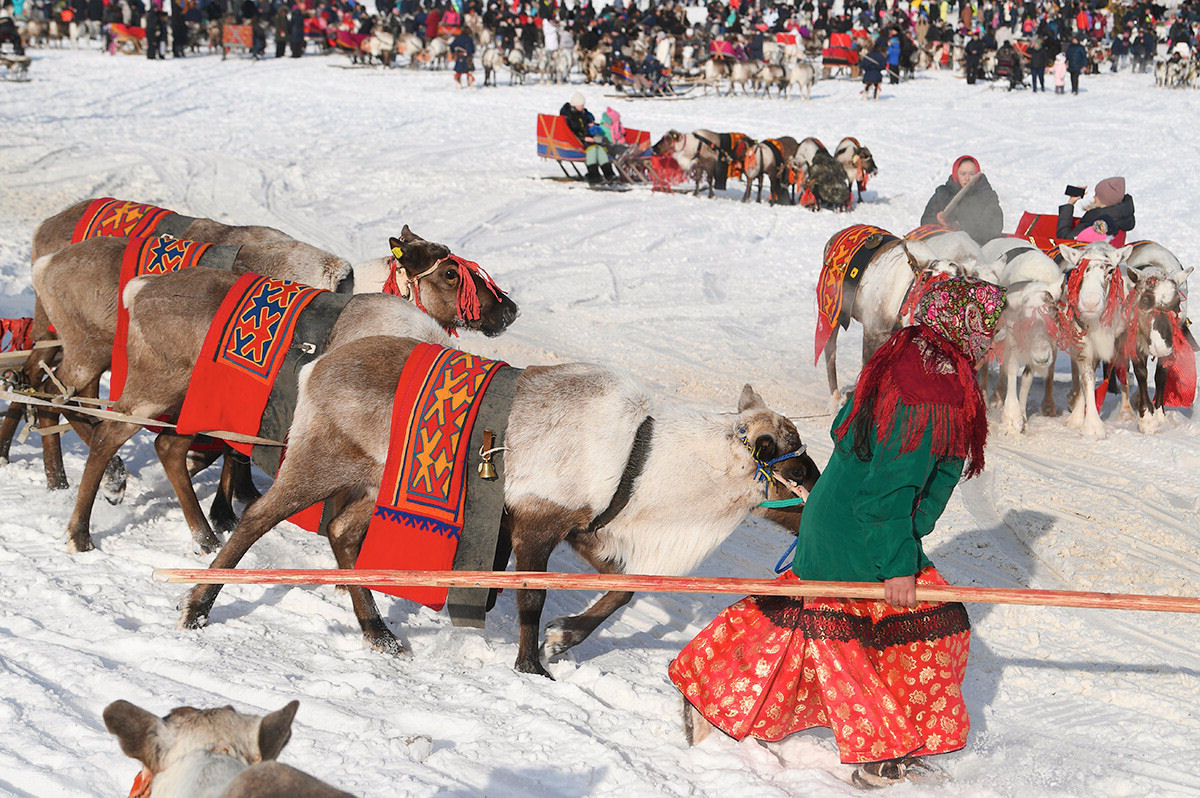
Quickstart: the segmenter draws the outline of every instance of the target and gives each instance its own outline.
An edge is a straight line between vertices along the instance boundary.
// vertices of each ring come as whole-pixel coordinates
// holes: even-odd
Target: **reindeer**
[[[811,91],[817,80],[817,72],[813,65],[806,61],[797,60],[789,67],[783,88],[785,96],[793,85],[798,86],[798,91],[802,92],[805,99],[811,99]]]
[[[526,54],[522,45],[518,40],[505,56],[505,61],[510,71],[510,84],[513,85],[519,83],[524,86],[526,74],[528,70]]]
[[[187,391],[188,380],[209,325],[237,276],[231,273],[198,267],[159,277],[135,279],[128,284],[122,297],[130,313],[127,347],[130,374],[124,390],[113,407],[114,412],[150,418],[179,408]],[[517,317],[517,306],[501,292],[494,296],[480,277],[451,260],[448,247],[418,238],[405,229],[401,239],[391,239],[392,246],[403,251],[398,262],[408,280],[419,285],[423,313],[408,301],[388,294],[358,294],[348,302],[325,338],[329,348],[365,335],[391,331],[438,342],[446,340],[443,326],[466,326],[493,336],[501,332]],[[139,427],[129,422],[102,420],[91,435],[90,448],[68,532],[68,549],[71,553],[93,549],[90,531],[90,513],[107,462]],[[219,545],[199,506],[187,474],[186,455],[193,436],[162,432],[155,447],[179,499],[198,550],[208,553]],[[472,279],[480,307],[470,310],[460,307],[460,280]],[[141,316],[135,318],[132,297],[143,294]],[[48,272],[53,264],[48,264],[40,279],[50,279]],[[142,412],[152,407],[162,408],[145,417]],[[183,337],[185,329],[194,337]]]
[[[823,207],[840,210],[847,209],[852,201],[850,185],[842,165],[838,163],[818,139],[809,136],[800,141],[790,164],[802,175],[802,188],[800,204],[815,211]]]
[[[1131,404],[1130,410],[1137,413],[1139,430],[1144,433],[1156,431],[1163,417],[1166,393],[1167,364],[1176,356],[1191,357],[1195,344],[1188,331],[1186,303],[1186,281],[1193,268],[1184,269],[1172,252],[1154,242],[1142,241],[1132,243],[1132,253],[1125,262],[1126,274],[1133,284],[1128,304],[1128,343],[1119,347],[1121,352],[1129,355],[1137,383],[1136,395],[1131,382],[1128,395],[1123,394],[1123,401]],[[1155,394],[1152,402],[1149,392],[1148,363],[1150,356],[1155,358]]]
[[[764,462],[796,452],[780,466],[783,477],[810,489],[819,474],[791,422],[768,409],[749,385],[742,390],[736,416],[690,411],[654,397],[628,377],[592,364],[527,367],[517,380],[505,441],[502,532],[511,542],[517,570],[545,571],[552,550],[565,540],[599,572],[681,574],[691,570],[713,551],[763,497],[764,485],[756,476]],[[330,526],[330,542],[340,568],[351,568],[356,559],[373,509],[387,454],[387,438],[374,433],[390,414],[397,381],[416,341],[378,336],[332,349],[303,372],[287,456],[271,489],[248,510],[211,567],[235,567],[251,546],[289,514],[334,495],[344,497],[343,509]],[[607,617],[630,600],[631,593],[613,591],[580,615],[551,622],[546,630],[544,651],[551,658],[582,642]],[[516,669],[550,678],[536,652],[545,590],[517,590],[520,630]],[[350,587],[355,612],[368,645],[395,654],[405,650],[384,623],[368,590]],[[193,589],[184,602],[180,625],[197,629],[205,624],[222,586],[204,584]],[[640,474],[630,477],[635,448],[645,452]],[[618,498],[622,482],[630,488]]]
[[[170,232],[181,239],[233,246],[282,240],[291,241],[290,237],[278,229],[262,226],[230,226],[211,219],[189,217],[176,214],[163,220],[155,232]],[[72,244],[75,228],[95,200],[87,199],[73,205],[42,222],[33,234],[31,264]],[[62,464],[61,443],[57,435],[42,435],[43,454],[48,490],[65,489],[68,485]],[[23,379],[30,386],[40,387],[45,379],[40,367],[41,362],[53,363],[57,353],[49,348],[35,349],[31,353],[23,370]],[[0,427],[0,462],[7,462],[13,436],[19,423],[23,408],[18,404],[11,404]],[[49,340],[49,322],[40,297],[35,293],[35,299],[31,335],[34,341]],[[40,408],[37,412],[39,427],[49,427],[57,424],[57,413],[49,408]],[[319,270],[308,275],[308,279],[324,283]],[[350,277],[347,264],[346,277]]]
[[[653,147],[654,153],[659,155],[673,154],[683,173],[694,177],[696,182],[694,196],[698,195],[702,178],[707,178],[709,199],[714,197],[714,187],[719,150],[720,135],[706,129],[699,129],[689,133],[682,133],[676,130],[669,130]]]
[[[719,86],[721,82],[730,78],[730,69],[728,64],[724,58],[716,57],[711,57],[704,62],[703,67],[703,83],[705,87],[705,94],[710,87],[719,93]]]
[[[844,169],[850,183],[857,188],[858,200],[862,200],[862,193],[865,189],[869,178],[877,174],[877,166],[869,149],[863,146],[854,137],[844,137],[834,149],[833,157]]]
[[[1002,412],[1002,424],[1009,431],[1020,434],[1025,428],[1027,400],[1033,377],[1039,372],[1044,378],[1044,391],[1040,412],[1045,417],[1056,417],[1059,413],[1053,395],[1053,371],[1058,349],[1058,303],[1062,299],[1063,267],[1031,243],[1022,239],[1003,237],[987,242],[980,250],[985,267],[974,272],[1009,289],[1008,304],[996,337],[1001,358],[1001,374],[1007,385]],[[981,381],[986,391],[986,371],[981,370]],[[1016,385],[1018,376],[1022,382],[1019,394]]]
[[[122,751],[144,765],[131,794],[167,798],[351,798],[350,794],[340,791],[304,772],[275,761],[291,737],[291,726],[300,702],[293,700],[277,711],[261,717],[240,713],[230,706],[204,710],[180,706],[161,718],[125,700],[110,703],[102,713],[106,728],[118,738]]]
[[[729,89],[727,96],[733,96],[735,86],[740,85],[745,96],[751,93],[746,84],[754,86],[754,82],[762,67],[761,63],[748,61],[735,61],[729,68]]]
[[[756,202],[760,202],[764,176],[770,179],[770,204],[792,204],[790,189],[792,182],[788,176],[791,169],[789,165],[795,154],[797,144],[795,139],[788,136],[761,141],[748,150],[743,162],[743,175],[747,185],[742,200],[748,202],[755,178],[758,182]]]
[[[1072,358],[1073,374],[1072,408],[1066,424],[1093,437],[1104,438],[1105,432],[1097,407],[1095,369],[1100,362],[1111,362],[1116,354],[1116,342],[1125,331],[1125,319],[1121,309],[1126,293],[1125,279],[1119,265],[1130,253],[1131,247],[1115,249],[1107,243],[1095,242],[1079,248],[1059,247],[1059,255],[1072,273],[1068,275],[1067,290],[1060,301],[1061,317],[1059,325]]]
[[[925,287],[935,282],[939,275],[960,276],[964,273],[958,264],[938,258],[924,242],[892,237],[879,243],[861,270],[856,289],[843,306],[847,326],[851,318],[862,324],[862,363],[866,363],[874,353],[895,331],[909,322],[902,315],[902,310],[914,307]],[[837,359],[836,347],[840,324],[834,321],[830,335],[817,355],[824,354],[832,409],[840,408],[842,399],[838,384],[836,365]],[[837,239],[840,233],[830,239],[830,245]]]
[[[484,77],[483,86],[491,85],[496,87],[496,74],[499,67],[504,63],[499,50],[494,44],[490,44],[483,50],[480,61],[484,72]]]

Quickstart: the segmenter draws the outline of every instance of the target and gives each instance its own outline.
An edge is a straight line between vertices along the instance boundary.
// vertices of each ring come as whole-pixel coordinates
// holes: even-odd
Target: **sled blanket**
[[[857,285],[866,266],[880,246],[900,239],[882,229],[869,225],[854,225],[835,234],[826,245],[822,267],[817,286],[817,303],[818,317],[815,341],[814,366],[818,360],[836,324],[846,329],[849,325]]]
[[[322,290],[294,282],[274,279],[254,274],[244,274],[229,290],[209,328],[198,360],[193,369],[177,423],[179,434],[192,434],[208,430],[224,430],[251,435],[257,434],[269,396],[292,340],[298,317],[305,308]]]
[[[223,262],[231,265],[239,247],[216,247],[212,244],[179,240],[169,237],[133,237],[128,240],[122,259],[118,292],[118,318],[112,353],[109,398],[114,401],[119,398],[124,386],[128,371],[127,349],[129,314],[123,300],[123,292],[129,281],[139,276],[167,274],[197,265],[217,267]],[[213,250],[233,250],[220,253],[221,257],[205,258]]]
[[[447,570],[453,567],[464,526],[467,481],[479,477],[466,469],[472,432],[484,395],[493,377],[505,364],[433,344],[420,343],[405,363],[394,398],[388,455],[374,513],[355,568]],[[416,601],[436,610],[445,606],[447,588],[378,586],[371,588]]]

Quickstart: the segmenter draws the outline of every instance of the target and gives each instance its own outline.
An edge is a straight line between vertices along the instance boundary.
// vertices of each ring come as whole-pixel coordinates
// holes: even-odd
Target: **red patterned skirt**
[[[716,727],[738,740],[748,736],[775,742],[795,732],[822,725],[833,730],[842,762],[853,763],[954,751],[964,747],[970,723],[961,692],[969,646],[970,626],[961,603],[922,603],[911,609],[896,609],[881,600],[747,596],[720,613],[672,662],[668,674],[690,703]],[[947,584],[932,566],[918,574],[917,585]],[[781,579],[796,579],[789,570]]]

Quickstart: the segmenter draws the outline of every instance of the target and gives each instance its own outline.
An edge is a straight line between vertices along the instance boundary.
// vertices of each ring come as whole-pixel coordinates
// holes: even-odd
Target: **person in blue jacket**
[[[1078,94],[1080,73],[1086,68],[1088,60],[1087,51],[1080,42],[1079,36],[1075,35],[1065,51],[1068,72],[1070,76],[1072,94]]]
[[[886,58],[881,48],[877,47],[865,55],[860,61],[860,68],[864,85],[863,95],[865,99],[877,99],[884,69],[887,67]]]
[[[887,66],[890,84],[899,84],[899,75],[901,48],[899,35],[893,30],[889,38],[887,48]]]

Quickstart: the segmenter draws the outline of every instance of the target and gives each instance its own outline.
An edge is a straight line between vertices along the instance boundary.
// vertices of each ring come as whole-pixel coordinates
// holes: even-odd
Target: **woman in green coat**
[[[682,651],[668,673],[685,697],[685,718],[693,744],[713,725],[733,737],[775,741],[814,725],[832,728],[842,762],[858,765],[851,777],[860,786],[883,786],[929,769],[916,757],[953,751],[964,746],[970,721],[960,693],[969,646],[969,621],[960,603],[916,603],[916,585],[946,584],[923,551],[922,539],[932,531],[959,479],[981,472],[987,432],[986,410],[973,369],[985,354],[1004,305],[1003,288],[963,277],[936,284],[921,300],[912,325],[897,332],[864,366],[854,395],[833,422],[834,452],[804,507],[792,569],[782,579],[884,583],[885,601],[827,598],[746,597],[723,612]]]

